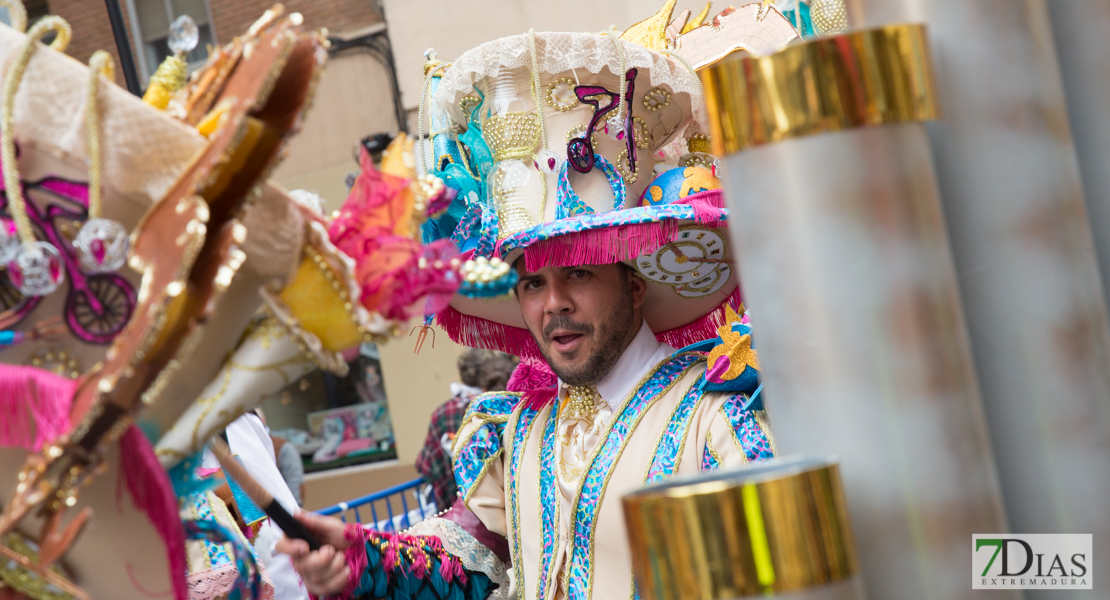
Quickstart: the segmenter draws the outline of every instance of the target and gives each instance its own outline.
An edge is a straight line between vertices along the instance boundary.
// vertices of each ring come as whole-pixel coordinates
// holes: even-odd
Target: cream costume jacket
[[[704,392],[705,353],[679,351],[658,342],[646,324],[608,375],[597,384],[593,414],[570,410],[569,387],[560,383],[557,388],[519,393],[488,393],[472,401],[454,447],[455,468],[460,497],[489,531],[507,537],[511,558],[509,587],[501,574],[482,566],[475,558],[484,554],[454,535],[444,535],[433,519],[411,533],[439,535],[429,554],[444,560],[457,555],[468,571],[486,572],[499,588],[493,597],[505,597],[508,588],[521,600],[634,598],[632,568],[620,496],[645,485],[681,474],[737,466],[774,456],[774,446],[762,411],[753,410],[747,394]],[[374,584],[368,573],[352,593],[370,592],[372,597],[403,597]],[[367,547],[372,554],[376,543],[385,554],[390,541],[378,536]]]

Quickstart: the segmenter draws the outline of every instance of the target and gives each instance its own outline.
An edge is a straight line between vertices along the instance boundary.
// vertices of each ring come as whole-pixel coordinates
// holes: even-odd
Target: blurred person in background
[[[484,392],[504,390],[516,363],[511,355],[489,350],[469,349],[460,356],[457,363],[461,381],[450,383],[451,398],[436,408],[431,417],[428,434],[416,462],[416,468],[427,482],[432,485],[435,503],[439,510],[450,508],[458,495],[454,475],[451,450],[455,435],[463,421],[466,410],[473,399]]]

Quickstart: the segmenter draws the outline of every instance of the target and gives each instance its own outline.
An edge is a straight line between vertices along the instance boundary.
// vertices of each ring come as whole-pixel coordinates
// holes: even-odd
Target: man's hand
[[[344,552],[349,545],[344,534],[345,524],[338,519],[301,511],[295,515],[317,538],[322,545],[319,551],[310,551],[306,541],[284,537],[276,544],[275,551],[290,555],[293,566],[301,576],[308,591],[316,596],[325,596],[337,594],[346,588],[350,574],[346,562]]]

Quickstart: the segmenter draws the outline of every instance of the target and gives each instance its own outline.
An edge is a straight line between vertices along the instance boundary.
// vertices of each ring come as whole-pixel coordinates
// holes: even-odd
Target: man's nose
[[[547,295],[545,301],[545,312],[549,314],[561,314],[573,311],[573,303],[570,298],[565,286],[557,283],[547,286]]]

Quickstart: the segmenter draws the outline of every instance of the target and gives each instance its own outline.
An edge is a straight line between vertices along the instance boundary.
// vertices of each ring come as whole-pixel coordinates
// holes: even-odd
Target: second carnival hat
[[[709,144],[701,85],[695,71],[740,48],[758,54],[773,52],[799,35],[776,9],[756,3],[726,10],[704,24],[708,8],[691,22],[688,10],[672,21],[675,0],[669,0],[660,12],[621,33],[530,33],[494,40],[469,51],[450,64],[439,62],[431,51],[426,68],[425,101],[430,97],[431,146],[419,156],[426,170],[439,176],[458,193],[454,202],[424,225],[425,241],[451,236],[478,266],[464,271],[469,281],[436,320],[456,342],[533,357],[540,355],[511,293],[516,277],[510,265],[520,258],[531,272],[545,266],[628,263],[649,285],[642,313],[657,338],[678,348],[713,337],[726,319],[726,307],[740,305],[739,282],[732,263],[726,226],[728,217]]]

